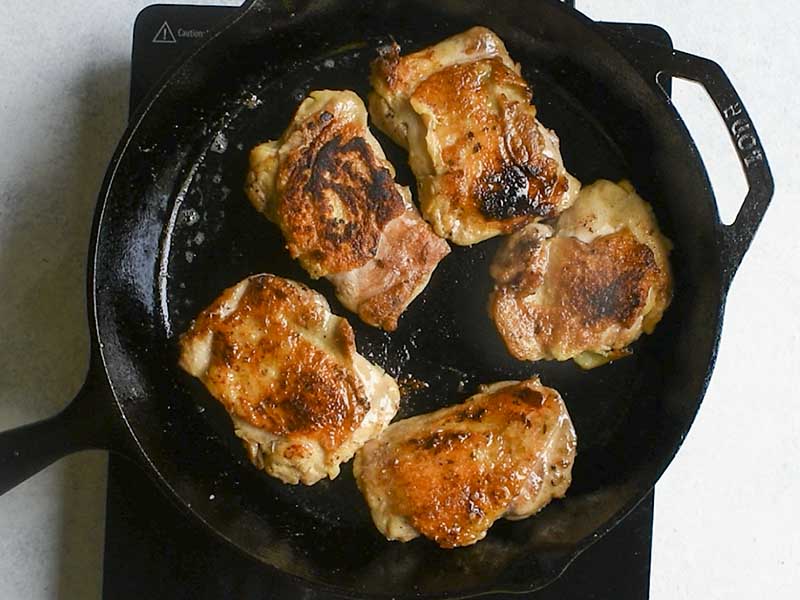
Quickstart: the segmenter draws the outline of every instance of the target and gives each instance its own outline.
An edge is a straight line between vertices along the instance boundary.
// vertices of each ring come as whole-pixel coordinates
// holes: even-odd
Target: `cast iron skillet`
[[[542,587],[559,575],[575,556],[619,522],[652,487],[678,449],[698,409],[714,364],[727,289],[772,196],[773,182],[758,137],[739,98],[721,68],[708,60],[643,43],[640,53],[662,69],[645,78],[600,33],[596,24],[554,0],[494,2],[352,1],[278,2],[250,1],[146,101],[123,138],[108,171],[95,215],[89,272],[92,360],[85,387],[59,416],[0,435],[0,490],[7,490],[65,454],[89,447],[109,448],[133,459],[204,527],[265,564],[316,589],[352,596],[460,596],[496,591],[527,591]],[[657,331],[634,345],[634,356],[587,373],[570,363],[522,363],[509,358],[486,314],[488,267],[498,240],[467,248],[454,248],[392,336],[366,326],[336,303],[327,282],[312,282],[286,254],[279,231],[253,210],[241,192],[249,147],[281,133],[299,99],[314,88],[351,88],[366,95],[368,66],[377,46],[393,36],[407,50],[422,47],[477,23],[493,28],[505,41],[533,87],[541,121],[559,133],[567,167],[584,182],[627,177],[653,205],[663,229],[674,242],[675,298]],[[249,466],[222,409],[176,366],[176,337],[221,290],[250,274],[267,271],[302,281],[321,291],[354,326],[360,351],[398,377],[424,380],[430,387],[405,394],[401,417],[461,401],[482,383],[540,375],[544,383],[562,391],[578,431],[579,451],[569,495],[530,520],[497,523],[483,542],[457,551],[442,551],[423,539],[406,544],[385,542],[374,528],[347,467],[338,479],[308,488],[283,485]],[[702,82],[724,117],[749,182],[749,192],[733,225],[722,226],[703,164],[679,116],[654,82],[663,74]],[[414,185],[402,151],[381,137],[401,182]]]

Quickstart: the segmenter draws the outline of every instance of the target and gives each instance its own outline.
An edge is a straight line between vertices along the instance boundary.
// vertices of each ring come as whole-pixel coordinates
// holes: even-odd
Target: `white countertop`
[[[789,0],[758,3],[746,0],[659,2],[640,0],[577,0],[578,7],[594,19],[655,23],[669,30],[676,48],[718,60],[725,68],[745,102],[761,136],[777,182],[775,199],[731,289],[717,366],[702,409],[680,453],[656,488],[651,599],[761,598],[784,600],[800,598],[800,409],[795,403],[800,385],[800,239],[800,159],[798,133],[799,7]],[[45,417],[61,409],[80,385],[87,366],[88,340],[84,299],[86,254],[95,199],[108,161],[126,120],[132,24],[147,0],[88,0],[78,3],[42,1],[4,3],[0,21],[0,328],[0,431]],[[34,600],[48,598],[95,599],[101,594],[106,455],[87,451],[59,462],[0,498],[0,598]],[[720,119],[692,85],[678,85],[674,98],[703,154],[724,215],[733,215],[743,195],[743,179]],[[196,0],[176,4],[239,4]]]

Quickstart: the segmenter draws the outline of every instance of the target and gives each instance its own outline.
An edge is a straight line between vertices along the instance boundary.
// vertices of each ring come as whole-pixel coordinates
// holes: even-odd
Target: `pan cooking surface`
[[[544,383],[559,390],[567,402],[579,436],[579,450],[571,493],[590,491],[601,483],[610,458],[603,450],[623,427],[632,402],[647,402],[645,379],[653,353],[647,350],[659,341],[649,336],[634,346],[634,357],[587,373],[572,363],[526,363],[513,359],[505,349],[485,310],[491,286],[488,267],[501,239],[497,238],[469,248],[455,246],[438,268],[425,291],[404,314],[396,332],[389,334],[364,324],[336,301],[332,286],[323,280],[313,281],[287,253],[280,231],[253,208],[242,193],[249,149],[258,143],[281,135],[298,103],[313,89],[352,89],[367,99],[369,64],[382,40],[374,40],[364,46],[302,64],[290,74],[254,91],[236,117],[221,132],[208,131],[211,147],[196,164],[187,187],[174,207],[174,226],[163,243],[167,267],[162,285],[166,299],[165,328],[172,337],[186,330],[192,318],[225,288],[254,273],[269,272],[306,283],[326,296],[336,314],[346,316],[355,329],[358,350],[398,379],[404,392],[399,418],[427,412],[467,399],[481,384],[540,375]],[[530,63],[523,62],[524,74],[532,86],[541,121],[560,135],[567,169],[587,183],[601,176],[614,180],[632,175],[612,140],[574,98]],[[242,476],[257,481],[258,493],[276,497],[288,507],[321,526],[373,530],[365,505],[352,482],[350,465],[337,480],[309,487],[285,485],[244,465]],[[199,384],[190,384],[191,394],[175,401],[188,413],[203,409],[203,425],[235,463],[242,463],[243,452],[227,417]],[[397,181],[416,189],[406,162],[407,153],[374,130],[398,172]],[[415,46],[410,41],[400,40],[403,48]]]

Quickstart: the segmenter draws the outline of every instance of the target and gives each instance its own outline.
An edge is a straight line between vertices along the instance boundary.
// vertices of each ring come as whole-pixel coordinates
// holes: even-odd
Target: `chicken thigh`
[[[575,204],[562,214],[553,230],[543,225],[531,225],[509,237],[494,259],[491,270],[496,285],[489,302],[489,312],[511,354],[520,360],[573,359],[584,368],[591,368],[627,354],[627,346],[645,333],[652,333],[671,300],[672,279],[668,256],[672,244],[660,232],[651,208],[627,182],[615,183],[601,180],[582,189]]]
[[[287,483],[310,485],[327,476],[332,479],[338,475],[341,463],[348,461],[367,440],[380,433],[396,414],[399,403],[399,391],[395,380],[357,353],[352,329],[345,319],[332,314],[324,297],[301,284],[271,275],[263,274],[250,277],[228,289],[198,316],[180,340],[180,366],[201,380],[214,398],[221,402],[232,418],[236,435],[242,439],[250,459],[256,467]]]
[[[353,91],[314,91],[299,106],[290,125],[279,140],[263,143],[251,150],[246,192],[254,206],[282,230],[289,251],[314,278],[326,277],[334,284],[339,301],[367,323],[390,331],[395,329],[400,315],[427,284],[436,265],[450,251],[447,243],[434,234],[412,203],[408,188],[394,183],[394,170],[367,126],[367,113],[363,103]]]
[[[487,28],[476,27],[421,51],[401,57],[398,44],[384,48],[373,65],[371,77],[370,114],[377,126],[399,144],[409,150],[409,162],[417,180],[422,213],[436,233],[460,245],[470,245],[497,235],[508,233],[531,221],[555,217],[572,203],[581,184],[564,169],[557,136],[538,122],[529,87],[521,75],[520,67],[512,61],[502,41]]]
[[[381,436],[368,442],[356,455],[353,474],[369,506],[376,527],[390,540],[408,541],[422,534],[444,548],[470,545],[484,538],[488,530],[498,518],[522,519],[537,513],[554,498],[563,497],[571,482],[571,471],[576,452],[576,435],[565,405],[558,392],[533,379],[521,382],[502,382],[488,386],[462,404],[396,422],[388,427]]]

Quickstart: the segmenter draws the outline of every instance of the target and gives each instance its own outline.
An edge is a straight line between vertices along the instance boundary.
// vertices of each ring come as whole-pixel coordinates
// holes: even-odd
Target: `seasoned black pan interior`
[[[533,590],[557,575],[575,553],[609,528],[647,492],[675,453],[697,409],[713,361],[721,315],[716,213],[696,150],[661,93],[641,77],[582,20],[553,2],[511,3],[498,15],[483,1],[467,8],[448,4],[387,3],[380,11],[366,3],[318,3],[292,16],[259,4],[179,71],[144,114],[118,164],[100,221],[94,269],[94,296],[104,362],[122,412],[160,482],[203,521],[242,550],[287,573],[320,584],[367,594],[456,593],[496,588]],[[672,258],[676,281],[674,302],[656,332],[635,343],[633,356],[587,373],[570,363],[523,363],[509,357],[487,315],[488,267],[499,240],[467,248],[454,247],[391,335],[365,325],[337,303],[329,283],[311,280],[287,254],[279,230],[251,207],[242,190],[249,148],[281,134],[299,101],[312,89],[352,89],[366,98],[368,68],[378,46],[393,37],[407,50],[417,49],[477,23],[492,27],[503,38],[531,84],[540,120],[559,134],[566,167],[581,180],[629,178],[654,207],[663,230],[676,246]],[[482,383],[536,376],[562,393],[578,431],[578,454],[568,497],[522,523],[497,522],[483,543],[447,552],[422,539],[406,544],[385,542],[375,530],[347,465],[339,479],[309,487],[284,485],[251,468],[224,412],[200,385],[177,369],[176,339],[195,315],[223,290],[251,273],[269,272],[301,281],[324,293],[336,313],[347,317],[355,330],[359,351],[405,383],[401,418],[465,400]],[[404,152],[376,131],[403,184],[414,186]]]

